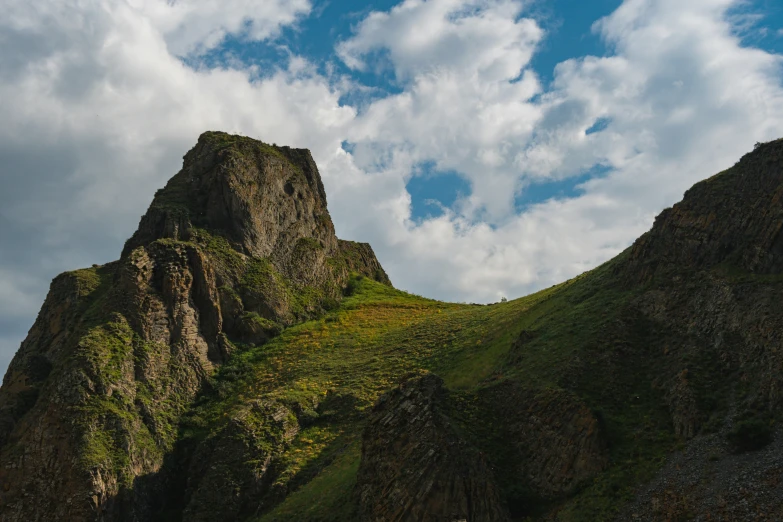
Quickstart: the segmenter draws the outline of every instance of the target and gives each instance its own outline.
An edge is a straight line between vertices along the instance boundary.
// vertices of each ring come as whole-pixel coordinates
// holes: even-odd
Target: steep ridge
[[[676,435],[690,442],[670,458],[666,466],[617,519],[670,520],[698,516],[706,520],[783,520],[783,461],[778,457],[781,441],[779,425],[783,404],[783,314],[779,306],[783,280],[783,140],[760,144],[730,169],[694,186],[677,205],[659,215],[652,230],[637,240],[618,274],[631,284],[642,282],[644,289],[632,304],[658,332],[647,341],[650,348],[659,350],[661,371],[655,383],[664,391]]]
[[[208,131],[185,157],[183,168],[156,196],[118,262],[57,276],[35,324],[8,369],[0,394],[0,519],[5,520],[149,520],[154,485],[149,485],[174,447],[179,418],[218,366],[246,343],[262,344],[285,328],[336,307],[352,271],[390,283],[368,245],[340,241],[335,236],[319,174],[308,151],[271,146],[246,138]]]
[[[694,186],[676,206],[661,213],[650,231],[614,260],[567,282],[520,299],[486,306],[437,302],[393,289],[369,247],[335,239],[322,188],[308,154],[219,133],[206,133],[185,159],[183,170],[159,193],[117,262],[56,277],[40,315],[8,371],[0,395],[0,520],[251,520],[255,521],[444,520],[783,520],[783,461],[779,458],[783,351],[783,313],[777,304],[783,288],[783,140],[762,144],[730,169]]]

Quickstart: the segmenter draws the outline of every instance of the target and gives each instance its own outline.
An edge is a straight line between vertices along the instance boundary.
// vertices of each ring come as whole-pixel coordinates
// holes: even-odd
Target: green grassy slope
[[[204,394],[183,423],[183,437],[197,441],[219,432],[254,401],[274,400],[295,413],[302,430],[274,456],[272,489],[261,502],[257,520],[351,520],[356,518],[355,481],[361,455],[361,436],[369,410],[380,395],[407,377],[424,371],[438,374],[450,391],[450,414],[467,440],[487,457],[514,520],[611,521],[634,496],[638,486],[650,480],[671,453],[695,435],[723,433],[733,417],[768,431],[774,416],[767,411],[779,382],[775,369],[778,324],[774,302],[783,284],[775,224],[780,217],[779,173],[768,164],[780,155],[777,141],[749,155],[731,169],[691,188],[682,203],[661,213],[652,230],[610,262],[562,284],[513,301],[484,306],[438,302],[402,292],[364,278],[351,279],[348,297],[322,318],[292,327],[264,346],[246,346],[213,377],[211,392]],[[560,473],[551,467],[552,450],[536,431],[514,421],[536,415],[555,429],[574,421],[571,405],[596,422],[609,459],[592,461],[601,472],[558,489],[525,482],[529,465],[539,456],[547,468],[539,474]]]
[[[353,488],[359,461],[364,414],[380,395],[408,375],[426,370],[439,374],[453,393],[455,415],[477,447],[485,452],[498,470],[498,479],[516,516],[533,516],[555,508],[567,520],[594,520],[612,513],[619,502],[629,497],[631,485],[649,476],[674,444],[660,397],[650,390],[645,368],[596,383],[581,377],[595,352],[605,346],[607,326],[617,322],[624,303],[635,294],[612,283],[612,267],[620,258],[579,277],[521,299],[486,306],[444,303],[401,292],[365,278],[352,280],[350,294],[337,310],[320,319],[292,327],[265,346],[243,348],[214,378],[213,390],[202,398],[184,423],[184,436],[199,439],[217,431],[250,401],[271,398],[288,405],[311,420],[278,459],[278,476],[273,488],[280,503],[272,500],[261,520],[350,520],[356,515]],[[509,380],[537,392],[565,387],[581,396],[602,419],[612,439],[612,466],[603,476],[560,507],[517,492],[505,453],[500,420],[481,404],[489,395],[481,392]]]
[[[295,410],[311,412],[313,423],[302,431],[280,459],[282,466],[277,485],[293,491],[303,483],[308,483],[273,513],[284,513],[283,519],[308,518],[295,507],[343,521],[351,499],[349,494],[358,462],[358,438],[361,434],[363,412],[371,407],[380,394],[396,384],[402,376],[424,370],[439,371],[454,387],[469,388],[490,376],[510,347],[520,315],[544,297],[543,293],[512,302],[486,306],[443,303],[405,293],[365,278],[352,281],[352,295],[344,300],[340,308],[320,319],[292,327],[268,344],[258,347],[247,347],[220,370],[214,381],[214,389],[192,413],[185,424],[185,436],[200,437],[216,431],[250,400],[271,398],[293,406]]]

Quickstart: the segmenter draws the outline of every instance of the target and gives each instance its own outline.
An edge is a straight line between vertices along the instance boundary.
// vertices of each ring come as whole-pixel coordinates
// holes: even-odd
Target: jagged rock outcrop
[[[32,330],[11,363],[0,391],[0,518],[4,521],[151,520],[154,486],[148,485],[152,477],[163,474],[164,459],[174,448],[179,418],[217,367],[231,356],[238,343],[258,344],[278,334],[284,327],[315,316],[336,304],[352,272],[390,283],[369,245],[337,240],[326,206],[326,196],[316,167],[308,151],[267,145],[251,139],[209,131],[185,157],[183,169],[158,193],[133,237],[127,243],[118,262],[57,276]],[[221,444],[237,449],[237,458],[257,444],[249,418],[269,431],[279,421],[276,408],[259,406],[251,409]],[[190,495],[197,501],[211,502],[198,491],[214,490],[215,467],[198,472],[201,480]],[[238,469],[236,480],[249,490],[264,477],[262,461],[252,475]],[[205,452],[202,465],[220,457]],[[230,509],[245,510],[241,502]],[[252,435],[242,439],[243,429]]]
[[[382,397],[374,408],[363,435],[362,458],[357,479],[357,493],[360,499],[360,518],[367,521],[486,522],[508,520],[491,471],[483,456],[460,436],[445,412],[446,391],[440,378],[431,374],[409,380]]]
[[[309,153],[220,133],[205,133],[185,158],[183,169],[159,192],[118,261],[57,276],[35,324],[11,364],[0,389],[0,521],[57,520],[124,522],[184,520],[422,520],[443,522],[520,519],[551,520],[778,520],[782,517],[783,317],[779,305],[783,285],[783,140],[761,145],[729,170],[695,186],[627,251],[594,271],[521,300],[487,306],[441,303],[382,286],[391,284],[369,245],[336,239],[318,174]],[[438,371],[453,388],[447,392],[443,381],[423,369]],[[401,375],[413,376],[388,392]]]
[[[339,298],[341,289],[351,272],[363,274],[390,285],[389,280],[369,245],[337,239],[326,205],[326,195],[315,163],[307,150],[272,146],[247,138],[216,132],[206,132],[200,137],[196,146],[185,155],[182,169],[157,193],[134,235],[126,242],[122,257],[128,257],[138,248],[157,241],[179,241],[199,243],[213,254],[217,261],[214,267],[222,287],[229,286],[235,293],[222,291],[221,301],[235,312],[234,317],[250,312],[275,322],[290,324],[305,317],[321,304],[296,297],[303,289],[308,296],[328,301]],[[250,325],[251,337],[259,330]]]
[[[337,240],[326,206],[326,194],[315,164],[308,150],[270,146],[251,139],[214,132],[201,134],[197,145],[184,156],[183,167],[156,195],[146,214],[142,218],[138,229],[124,246],[123,258],[136,248],[162,238],[189,240],[195,228],[207,228],[214,234],[224,237],[243,253],[259,258],[274,257],[282,266],[299,239],[306,238],[320,243],[329,255],[337,249]]]

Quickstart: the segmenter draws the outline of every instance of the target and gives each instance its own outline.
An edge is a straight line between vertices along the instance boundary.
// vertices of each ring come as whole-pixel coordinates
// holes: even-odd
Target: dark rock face
[[[492,411],[497,422],[493,427],[508,447],[510,471],[514,482],[525,489],[537,499],[554,500],[568,495],[604,470],[609,462],[607,444],[594,413],[576,396],[563,390],[528,390],[509,382],[486,389],[481,396],[482,407]]]
[[[319,174],[308,151],[269,146],[253,140],[220,133],[206,133],[186,156],[183,169],[158,194],[117,262],[57,276],[32,330],[9,366],[0,393],[0,519],[4,521],[99,520],[150,521],[158,489],[154,477],[166,482],[165,458],[173,452],[179,420],[215,368],[231,356],[237,342],[258,344],[278,334],[282,328],[317,315],[341,297],[352,271],[389,283],[370,246],[336,239]],[[214,500],[231,484],[248,496],[264,486],[265,461],[255,444],[265,440],[266,447],[284,444],[297,424],[271,405],[255,405],[232,425],[235,429],[207,441],[193,461],[195,481],[188,486],[190,520],[219,520],[209,515],[220,511],[225,521],[251,510],[242,502]],[[232,465],[225,452],[240,460],[258,462],[253,468]]]
[[[426,375],[406,382],[380,399],[374,408],[363,436],[362,457],[357,480],[357,492],[360,498],[361,519],[369,521],[486,522],[508,520],[490,470],[483,456],[458,435],[444,411],[445,392],[441,379],[433,375]]]
[[[771,423],[783,406],[783,376],[779,370],[783,365],[783,320],[779,307],[780,284],[743,275],[727,275],[721,271],[698,270],[688,277],[663,278],[631,303],[655,326],[654,334],[648,337],[648,346],[659,369],[651,384],[664,392],[675,434],[688,442],[686,453],[673,458],[651,483],[646,486],[626,514],[636,516],[617,520],[677,520],[697,515],[706,520],[779,520],[782,498],[778,488],[783,472],[778,459],[756,457],[753,453],[734,454],[727,446],[737,427],[745,423],[768,430],[770,435],[752,446],[762,446],[769,437],[778,448],[780,434],[771,434]]]
[[[644,341],[658,373],[651,384],[663,390],[675,434],[688,442],[684,453],[673,455],[665,467],[644,489],[618,520],[676,520],[695,517],[702,520],[778,520],[783,499],[780,492],[781,468],[779,460],[764,445],[780,446],[770,426],[783,407],[783,375],[783,322],[778,301],[783,263],[783,139],[763,144],[728,170],[698,184],[686,192],[683,201],[664,211],[656,220],[651,231],[639,238],[615,270],[625,285],[643,289],[629,305],[654,328]],[[728,441],[743,436],[741,426],[750,426],[765,433],[751,445],[761,453],[731,451]]]
[[[658,215],[652,229],[637,240],[630,253],[629,273],[633,281],[647,281],[655,275],[673,271],[681,273],[690,269],[707,269],[723,263],[757,274],[774,274],[783,272],[783,185],[780,180],[783,169],[783,139],[762,145],[742,158],[734,167],[697,184],[687,191],[682,201]]]
[[[647,288],[632,305],[661,331],[672,341],[662,348],[667,358],[676,361],[711,360],[715,389],[730,383],[754,382],[747,391],[732,390],[740,412],[746,407],[775,410],[783,406],[780,390],[783,385],[779,372],[772,370],[783,364],[780,354],[783,347],[783,319],[779,314],[777,279],[783,268],[783,139],[760,145],[730,169],[696,185],[686,193],[683,201],[660,214],[650,232],[642,236],[629,251],[627,260],[619,265],[618,274],[626,280],[645,282]],[[672,374],[666,379],[674,426],[678,435],[688,438],[695,436],[711,413],[698,401],[696,384],[705,377],[706,369],[682,362],[680,366],[671,366]]]

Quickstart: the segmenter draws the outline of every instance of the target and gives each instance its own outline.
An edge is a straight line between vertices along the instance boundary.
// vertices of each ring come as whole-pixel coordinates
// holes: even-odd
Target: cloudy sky
[[[60,272],[115,259],[156,191],[179,169],[182,157],[204,130],[222,130],[311,150],[321,170],[339,237],[371,243],[397,287],[446,300],[488,302],[517,297],[576,275],[614,256],[650,226],[656,213],[677,201],[691,184],[730,166],[755,143],[783,136],[783,5],[777,0],[387,0],[370,2],[351,0],[0,0],[0,305],[0,370],[4,368],[35,318],[51,279]]]

